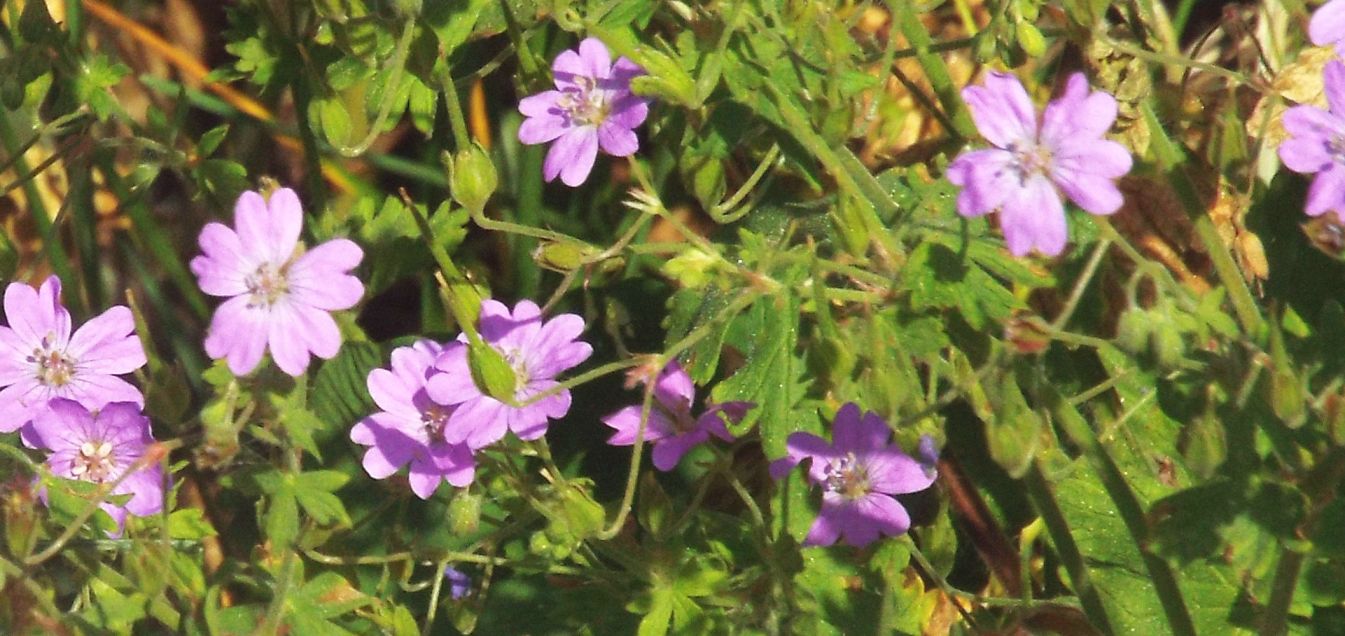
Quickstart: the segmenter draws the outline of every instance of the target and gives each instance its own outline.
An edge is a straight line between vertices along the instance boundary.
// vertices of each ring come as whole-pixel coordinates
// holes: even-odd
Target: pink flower
[[[375,479],[384,479],[409,463],[409,484],[417,496],[427,500],[444,480],[456,487],[467,487],[474,479],[475,465],[471,450],[467,446],[444,441],[443,430],[452,409],[431,400],[425,390],[426,380],[443,346],[428,340],[421,340],[411,346],[396,348],[392,354],[391,370],[379,368],[370,372],[367,383],[371,395],[381,411],[364,418],[353,427],[350,434],[352,441],[369,447],[362,461],[366,472]]]
[[[1345,55],[1345,0],[1331,0],[1319,8],[1313,15],[1309,24],[1309,36],[1314,45],[1325,46],[1335,45],[1340,54]]]
[[[24,283],[11,283],[4,293],[4,308],[8,326],[0,326],[0,394],[0,432],[18,431],[54,398],[70,398],[90,409],[97,409],[111,402],[130,402],[143,406],[143,397],[139,390],[118,376],[133,371],[146,363],[146,357],[139,339],[134,333],[135,325],[131,312],[125,306],[115,306],[88,321],[71,335],[71,315],[60,303],[61,282],[52,275],[36,290]]]
[[[436,402],[454,407],[443,429],[445,441],[455,444],[464,443],[475,450],[498,441],[510,429],[522,440],[537,439],[545,434],[549,420],[565,416],[572,400],[568,390],[560,390],[529,404],[533,397],[558,389],[557,376],[587,359],[593,353],[590,345],[576,339],[584,329],[584,320],[575,314],[562,314],[544,322],[537,304],[529,300],[520,301],[511,313],[505,305],[495,300],[485,300],[482,305],[479,322],[480,335],[487,344],[499,351],[510,364],[516,379],[515,407],[480,392],[470,372],[465,335],[447,346],[439,357],[427,386],[429,397]]]
[[[698,417],[692,417],[690,412],[694,399],[695,388],[689,375],[675,362],[670,362],[659,375],[655,383],[654,392],[655,401],[649,414],[644,433],[645,440],[653,444],[653,463],[660,471],[671,471],[690,449],[709,440],[712,435],[726,442],[734,439],[726,428],[725,418],[739,422],[753,405],[746,402],[732,402],[710,406]],[[640,427],[642,405],[626,406],[602,419],[603,423],[616,430],[607,443],[625,447],[634,444]]]
[[[101,484],[122,480],[111,491],[111,495],[132,495],[123,506],[104,501],[100,507],[116,521],[119,535],[127,514],[146,516],[157,514],[163,509],[166,480],[162,467],[157,463],[142,466],[123,478],[154,442],[149,419],[142,415],[138,405],[126,402],[111,403],[92,413],[82,405],[72,400],[58,398],[33,419],[32,436],[36,447],[50,450],[46,463],[52,474],[58,477]]]
[[[999,211],[999,220],[1010,252],[1021,257],[1034,249],[1051,257],[1063,251],[1067,238],[1066,219],[1060,196],[1061,191],[1084,210],[1097,215],[1114,214],[1121,206],[1124,198],[1113,181],[1131,170],[1132,158],[1124,147],[1103,137],[1117,116],[1117,103],[1111,95],[1100,91],[1090,92],[1083,74],[1072,74],[1061,97],[1051,102],[1038,120],[1028,94],[1016,77],[1006,73],[990,72],[982,86],[969,86],[961,92],[982,135],[995,147],[961,153],[950,165],[946,174],[952,183],[964,187],[957,200],[959,214],[969,217]]]
[[[1311,216],[1318,216],[1329,211],[1334,212],[1341,221],[1345,223],[1345,63],[1333,60],[1327,64],[1324,73],[1324,82],[1329,111],[1310,105],[1301,105],[1288,109],[1283,118],[1283,124],[1290,137],[1279,146],[1279,156],[1287,167],[1296,172],[1316,175],[1308,191],[1305,212]]]
[[[883,535],[896,536],[904,533],[910,528],[910,518],[904,507],[890,495],[918,492],[932,485],[937,476],[932,438],[922,438],[919,461],[907,455],[894,445],[889,445],[891,430],[879,416],[868,411],[861,416],[858,405],[847,403],[836,414],[831,443],[811,433],[797,432],[787,437],[787,456],[772,463],[769,470],[774,479],[781,479],[802,461],[809,460],[807,480],[823,489],[822,507],[803,544],[811,546],[832,545],[839,537],[851,546],[863,547]]]
[[[648,102],[630,91],[630,79],[645,73],[643,69],[623,56],[612,63],[607,47],[597,38],[587,38],[581,42],[577,50],[567,50],[558,55],[552,64],[556,90],[550,90],[522,99],[518,109],[526,118],[518,132],[519,140],[527,145],[554,141],[544,161],[544,177],[549,183],[558,175],[565,184],[573,187],[582,184],[590,173],[599,148],[613,156],[629,156],[638,150],[638,140],[633,130],[643,123],[648,113]]]
[[[298,240],[304,215],[295,191],[283,187],[275,191],[267,202],[258,192],[243,192],[235,205],[235,230],[219,223],[210,223],[203,229],[198,242],[204,254],[193,259],[190,266],[205,294],[229,298],[215,312],[204,344],[212,359],[226,358],[231,372],[241,376],[255,369],[268,347],[277,366],[292,377],[305,373],[311,354],[326,359],[334,357],[341,346],[341,332],[328,312],[350,308],[362,297],[364,289],[359,279],[347,273],[362,260],[363,253],[355,243],[345,239],[333,239],[305,252]]]

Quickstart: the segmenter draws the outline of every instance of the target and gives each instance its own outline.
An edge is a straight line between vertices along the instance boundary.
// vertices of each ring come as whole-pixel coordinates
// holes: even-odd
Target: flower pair
[[[7,326],[0,326],[0,412],[0,432],[20,431],[25,445],[49,451],[46,464],[56,477],[102,484],[116,483],[110,495],[133,495],[123,506],[104,501],[101,505],[121,528],[127,513],[144,517],[162,510],[165,478],[160,464],[140,462],[153,441],[149,420],[141,412],[145,400],[139,390],[120,376],[142,367],[147,361],[130,309],[115,305],[72,331],[71,315],[61,302],[61,281],[52,275],[36,289],[18,281],[7,286],[3,299]]]
[[[584,320],[575,314],[564,314],[543,321],[539,307],[530,300],[519,301],[512,311],[496,300],[483,301],[479,322],[479,336],[508,362],[517,382],[511,404],[484,393],[476,386],[469,364],[466,336],[445,345],[426,340],[393,351],[391,369],[376,369],[368,375],[368,389],[380,411],[361,420],[351,429],[351,441],[370,447],[363,456],[364,469],[377,480],[388,477],[409,463],[409,484],[417,496],[427,500],[443,481],[460,488],[473,482],[475,469],[474,453],[502,439],[511,430],[522,440],[533,440],[545,435],[550,420],[565,416],[571,404],[570,393],[555,380],[558,375],[588,359],[593,347],[577,339],[584,329]]]

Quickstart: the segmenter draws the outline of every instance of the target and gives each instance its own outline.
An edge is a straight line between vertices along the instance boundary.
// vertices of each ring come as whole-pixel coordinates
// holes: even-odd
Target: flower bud
[[[481,512],[481,497],[465,491],[459,491],[449,505],[450,528],[454,535],[460,537],[472,534],[478,530]]]
[[[577,241],[547,241],[542,243],[533,251],[533,260],[544,269],[563,273],[567,273],[585,264],[587,260],[601,251],[597,247]]]
[[[605,510],[582,489],[574,487],[564,488],[561,494],[562,513],[568,530],[575,538],[582,539],[598,535],[602,531],[606,521]]]
[[[1033,57],[1038,57],[1044,54],[1046,49],[1046,42],[1041,32],[1032,24],[1028,22],[1019,22],[1016,26],[1016,31],[1017,41],[1020,46],[1027,55]]]
[[[1005,338],[1016,353],[1027,355],[1043,352],[1051,343],[1050,328],[1041,317],[1017,311],[1005,324]]]
[[[472,378],[477,387],[482,393],[507,404],[513,404],[517,388],[517,376],[509,363],[499,351],[483,342],[479,342],[468,346],[468,363]]]
[[[482,212],[486,204],[498,186],[498,177],[493,163],[484,150],[477,144],[472,144],[455,155],[451,161],[450,178],[453,199],[473,213],[478,214]]]

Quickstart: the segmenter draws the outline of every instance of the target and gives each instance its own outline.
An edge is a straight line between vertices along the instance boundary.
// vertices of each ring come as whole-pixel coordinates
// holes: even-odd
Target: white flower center
[[[506,350],[501,352],[506,361],[510,366],[514,374],[515,380],[515,399],[520,400],[524,400],[527,396],[523,394],[523,390],[527,387],[531,380],[530,372],[527,367],[526,358],[522,351],[514,349],[515,350]]]
[[[55,350],[52,334],[48,334],[26,359],[29,363],[34,365],[34,372],[39,382],[45,386],[58,388],[67,385],[72,379],[76,372],[76,360],[69,357],[63,351]]]
[[[432,404],[421,413],[422,423],[432,442],[433,441],[442,439],[442,433],[449,419],[450,413],[446,408],[436,404]]]
[[[1327,151],[1334,161],[1339,164],[1345,164],[1345,135],[1334,135],[1329,138],[1327,142]]]
[[[1028,142],[1021,142],[1010,145],[1007,149],[1013,156],[1012,166],[1018,174],[1021,181],[1025,182],[1031,177],[1044,174],[1049,171],[1053,158],[1050,149],[1043,146]]]
[[[105,441],[86,441],[80,445],[77,456],[72,460],[70,471],[72,476],[81,480],[99,483],[106,481],[110,476],[115,467],[115,461],[112,456],[113,448],[111,444]]]
[[[870,485],[866,468],[860,463],[853,452],[836,461],[829,463],[825,472],[825,479],[823,486],[826,491],[838,493],[851,500],[860,498],[870,493]]]
[[[607,117],[610,111],[610,96],[608,91],[598,88],[594,78],[583,76],[577,76],[572,79],[576,87],[564,89],[557,105],[565,114],[572,124],[580,126],[588,125],[599,126]]]
[[[289,291],[287,276],[284,267],[280,267],[268,262],[259,266],[255,272],[245,277],[244,282],[250,296],[249,306],[264,306],[268,307],[276,302]]]

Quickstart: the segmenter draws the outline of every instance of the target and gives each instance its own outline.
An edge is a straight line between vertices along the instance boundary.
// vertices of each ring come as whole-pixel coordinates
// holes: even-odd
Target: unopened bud
[[[533,253],[533,259],[542,268],[562,273],[567,273],[576,269],[585,264],[592,257],[601,251],[596,247],[582,242],[568,241],[552,241],[542,242]]]
[[[453,156],[451,161],[450,178],[453,199],[473,213],[480,214],[499,184],[495,166],[485,151],[478,144],[472,144]]]
[[[1038,316],[1019,312],[1010,317],[1005,326],[1005,338],[1017,353],[1027,355],[1039,353],[1045,350],[1049,346],[1051,339],[1048,325]]]
[[[483,342],[469,345],[468,352],[468,360],[470,372],[479,391],[506,404],[513,404],[517,389],[517,377],[512,367],[499,351]]]
[[[1026,21],[1017,23],[1016,28],[1017,41],[1019,45],[1028,56],[1034,57],[1038,57],[1044,54],[1046,49],[1046,42],[1041,32],[1032,24]]]
[[[450,527],[454,535],[460,537],[472,534],[478,530],[481,512],[481,496],[462,491],[457,493],[449,506]]]

